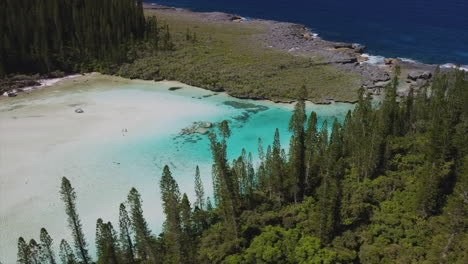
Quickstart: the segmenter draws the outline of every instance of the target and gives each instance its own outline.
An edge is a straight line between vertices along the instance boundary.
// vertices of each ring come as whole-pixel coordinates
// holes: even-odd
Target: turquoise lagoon
[[[20,236],[37,239],[41,227],[46,227],[54,238],[56,246],[62,238],[70,239],[59,194],[60,178],[64,176],[68,177],[76,189],[78,208],[89,245],[93,245],[96,219],[100,217],[117,225],[119,203],[124,202],[131,187],[137,188],[142,196],[145,216],[154,234],[160,232],[164,217],[162,213],[159,190],[159,181],[164,165],[168,164],[182,192],[186,192],[193,202],[193,186],[195,167],[199,165],[207,196],[211,196],[211,156],[207,134],[180,135],[181,130],[198,121],[208,121],[214,124],[227,119],[233,133],[228,142],[228,158],[231,160],[239,156],[244,147],[257,160],[258,138],[262,138],[264,149],[272,142],[275,129],[279,129],[283,148],[287,149],[291,135],[287,128],[294,104],[275,104],[270,102],[237,99],[222,93],[217,93],[173,82],[159,82],[131,81],[98,75],[65,81],[66,84],[49,87],[15,99],[2,99],[0,107],[0,127],[11,136],[0,139],[0,144],[9,155],[2,155],[2,168],[0,172],[1,192],[0,216],[4,227],[0,240],[1,255],[6,257],[0,260],[8,264],[15,259],[16,252],[16,239]],[[307,112],[317,111],[320,125],[326,118],[331,123],[335,117],[341,122],[353,105],[345,104],[316,105],[307,103]],[[26,163],[16,164],[13,160],[29,158]],[[19,128],[29,128],[16,139]],[[73,111],[80,106],[85,112],[79,115]],[[21,142],[13,145],[10,140]]]

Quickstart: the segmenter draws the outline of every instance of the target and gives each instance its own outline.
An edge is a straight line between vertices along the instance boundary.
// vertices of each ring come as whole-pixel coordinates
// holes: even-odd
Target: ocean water
[[[228,141],[228,155],[230,160],[238,157],[243,147],[257,159],[257,139],[262,138],[265,147],[273,142],[274,129],[279,128],[282,146],[288,149],[290,133],[287,128],[293,105],[249,100],[240,100],[221,93],[217,93],[173,82],[155,82],[133,81],[100,76],[67,81],[68,85],[58,85],[13,98],[0,98],[0,126],[2,130],[0,158],[0,221],[2,225],[0,232],[0,262],[5,263],[14,263],[16,256],[16,244],[19,236],[38,239],[40,227],[44,227],[49,231],[57,246],[62,238],[71,241],[63,206],[59,196],[60,180],[63,176],[69,178],[77,193],[77,206],[88,243],[94,255],[95,221],[100,217],[117,225],[119,203],[124,202],[129,190],[134,186],[142,194],[144,214],[155,236],[160,232],[164,219],[162,212],[159,189],[159,182],[164,164],[169,166],[182,192],[186,192],[193,202],[195,167],[199,164],[206,194],[212,196],[211,169],[212,160],[207,136],[198,134],[181,136],[179,131],[198,121],[208,121],[215,124],[223,120],[228,120],[233,134]],[[326,118],[330,123],[336,118],[341,122],[354,105],[344,104],[318,105],[308,104],[306,110],[318,112],[320,124]],[[77,114],[73,111],[78,107],[84,109],[84,114]],[[183,87],[179,90],[169,91],[173,86]]]
[[[318,0],[255,0],[216,0],[147,0],[151,2],[171,6],[188,8],[198,11],[220,11],[249,17],[301,23],[319,34],[323,39],[353,43],[359,43],[368,47],[367,53],[388,57],[398,57],[409,58],[426,63],[437,64],[453,63],[457,64],[468,65],[468,0],[397,0],[389,1],[359,0],[353,1],[331,0],[324,1]]]

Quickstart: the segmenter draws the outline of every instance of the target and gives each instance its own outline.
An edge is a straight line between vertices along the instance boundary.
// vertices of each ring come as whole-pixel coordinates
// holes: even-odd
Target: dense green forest
[[[166,25],[158,25],[156,19],[152,17],[145,19],[142,0],[43,0],[39,1],[19,0],[1,0],[0,5],[0,27],[2,31],[0,35],[0,77],[11,73],[43,74],[55,71],[74,72],[87,72],[91,71],[112,72],[123,63],[131,61],[136,49],[146,49],[157,50],[161,48],[170,48],[170,35]]]
[[[324,102],[331,98],[336,100],[355,101],[357,90],[361,82],[362,76],[323,63],[322,59],[316,56],[296,56],[283,51],[269,48],[259,38],[269,31],[260,23],[214,22],[207,21],[200,15],[193,16],[191,12],[175,12],[145,9],[141,0],[44,0],[38,1],[16,0],[1,0],[0,8],[0,94],[11,91],[13,96],[24,88],[37,85],[40,79],[62,77],[66,74],[96,72],[146,80],[177,80],[193,86],[214,90],[224,90],[234,96],[289,101],[294,98],[296,91],[304,83],[315,84],[307,86],[309,99],[315,102]]]
[[[212,158],[213,199],[205,197],[199,169],[194,170],[196,201],[190,202],[186,194],[182,194],[168,166],[164,167],[160,181],[161,200],[166,220],[161,234],[155,235],[149,228],[143,213],[141,196],[133,187],[119,209],[119,221],[116,225],[98,218],[96,226],[96,263],[357,263],[468,263],[468,103],[468,73],[458,70],[442,73],[437,69],[432,84],[401,98],[396,95],[397,77],[386,87],[385,96],[379,105],[374,107],[370,96],[361,91],[355,110],[349,113],[342,125],[335,120],[330,128],[326,121],[318,125],[316,113],[306,113],[304,99],[299,100],[290,119],[289,128],[292,133],[288,153],[282,148],[277,129],[273,142],[265,148],[260,138],[258,144],[258,162],[253,162],[253,156],[243,151],[237,159],[227,161],[226,152],[230,135],[229,122],[224,121],[217,125],[217,132],[209,135]],[[62,178],[61,196],[65,206],[73,242],[61,241],[59,255],[54,253],[53,239],[41,228],[39,242],[18,238],[18,262],[23,264],[36,263],[94,263],[88,252],[89,246],[84,234],[76,207],[77,196],[69,180]]]

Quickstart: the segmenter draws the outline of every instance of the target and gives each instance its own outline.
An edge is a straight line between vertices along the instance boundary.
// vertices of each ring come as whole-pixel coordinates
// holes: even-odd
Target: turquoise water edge
[[[142,195],[145,216],[154,234],[160,232],[164,217],[162,213],[159,190],[159,182],[163,166],[168,164],[181,189],[193,202],[195,166],[199,165],[206,194],[211,196],[211,156],[207,134],[180,135],[181,130],[190,126],[193,122],[208,121],[215,124],[223,120],[228,120],[233,134],[228,141],[228,159],[232,160],[240,155],[243,148],[252,153],[254,161],[257,160],[258,138],[262,139],[264,149],[272,142],[275,129],[279,129],[283,148],[288,149],[290,133],[287,128],[294,104],[275,104],[270,102],[237,99],[227,95],[171,82],[118,81],[78,83],[64,89],[50,87],[32,93],[32,97],[19,98],[11,101],[3,100],[0,109],[0,117],[3,129],[13,128],[18,122],[24,122],[30,129],[23,134],[21,141],[33,136],[48,144],[45,150],[35,148],[34,144],[26,144],[23,151],[17,144],[14,150],[12,160],[29,153],[37,153],[29,159],[29,165],[6,165],[0,172],[0,179],[4,187],[13,178],[25,178],[14,185],[12,190],[2,189],[1,220],[7,228],[0,239],[1,261],[14,260],[16,253],[16,241],[18,237],[36,238],[41,227],[46,227],[58,244],[61,238],[70,238],[59,194],[60,177],[65,176],[70,179],[77,192],[78,208],[89,244],[94,242],[95,222],[99,217],[118,224],[118,204],[124,202],[131,187],[137,188]],[[78,137],[64,136],[54,139],[53,133],[61,133],[55,130],[41,136],[37,136],[48,119],[63,116],[70,125],[76,125],[93,136],[88,137],[78,130]],[[335,117],[342,122],[347,112],[354,108],[352,104],[338,103],[327,105],[316,105],[307,103],[307,112],[317,111],[320,125],[326,118],[330,125]],[[80,115],[73,112],[75,105],[82,107],[86,113]],[[26,118],[35,115],[34,122],[28,123]],[[97,120],[93,125],[86,125],[90,119]],[[32,191],[31,185],[41,187]],[[0,141],[0,145],[6,146],[5,141]],[[169,89],[175,85],[181,89]]]

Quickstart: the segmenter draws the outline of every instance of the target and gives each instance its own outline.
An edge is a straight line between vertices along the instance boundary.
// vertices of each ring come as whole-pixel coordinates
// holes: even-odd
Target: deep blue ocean
[[[268,19],[292,22],[303,24],[310,28],[322,38],[328,40],[362,44],[368,47],[366,53],[388,57],[400,57],[413,59],[425,63],[440,64],[449,63],[468,65],[468,0],[393,0],[389,1],[369,0],[357,0],[351,1],[339,0],[195,0],[149,0],[145,1],[171,6],[188,8],[197,11],[219,11],[236,14],[246,17]]]

